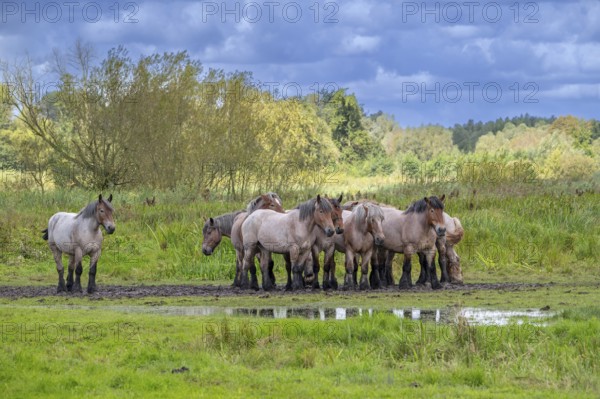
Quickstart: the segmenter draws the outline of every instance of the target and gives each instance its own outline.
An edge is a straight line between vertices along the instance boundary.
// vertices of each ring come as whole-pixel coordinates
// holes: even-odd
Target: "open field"
[[[0,192],[0,305],[1,327],[0,384],[11,397],[71,397],[85,395],[100,397],[182,397],[307,397],[328,396],[369,397],[597,397],[600,388],[599,338],[600,257],[598,249],[600,200],[595,190],[576,195],[577,185],[564,184],[549,187],[541,185],[462,187],[446,202],[447,212],[460,218],[467,233],[458,248],[466,284],[435,291],[428,289],[334,292],[242,291],[230,288],[233,271],[233,251],[226,238],[212,257],[201,255],[202,225],[205,218],[242,208],[245,202],[198,198],[187,192],[114,192],[117,232],[106,237],[97,275],[98,293],[55,295],[57,278],[54,262],[40,232],[51,214],[59,210],[77,211],[94,197],[83,191],[52,191],[43,196],[26,192]],[[352,316],[345,320],[305,320],[299,316],[283,319],[255,316],[150,314],[146,309],[193,308],[197,306],[258,309],[274,307],[317,309],[342,307],[381,310],[371,316]],[[386,312],[392,309],[455,312],[470,308],[496,310],[545,310],[552,316],[539,325],[535,320],[513,321],[506,325],[474,325],[459,316],[448,323],[398,317]],[[344,192],[346,197],[368,196],[403,208],[423,193],[423,188],[389,186],[369,192]],[[291,207],[311,193],[283,194],[284,206]],[[431,194],[450,193],[455,187],[435,186],[425,190]],[[285,281],[282,261],[275,257],[277,282]],[[144,198],[157,195],[157,206],[145,206]],[[399,277],[401,256],[396,257],[395,278]],[[84,261],[83,285],[87,284],[87,260]],[[414,261],[413,282],[420,268]],[[338,194],[339,188],[330,187],[331,194]]]

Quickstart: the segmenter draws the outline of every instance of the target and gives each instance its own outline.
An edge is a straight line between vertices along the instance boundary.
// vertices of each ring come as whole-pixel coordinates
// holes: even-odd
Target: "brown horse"
[[[268,290],[272,289],[273,285],[268,273],[268,261],[271,252],[283,254],[289,253],[292,269],[292,289],[299,289],[304,287],[302,272],[305,271],[305,277],[310,281],[313,276],[312,263],[309,268],[307,261],[316,238],[314,227],[319,226],[330,238],[335,232],[332,219],[333,208],[328,200],[319,196],[301,204],[295,209],[283,214],[265,210],[257,210],[246,218],[242,225],[242,230],[244,257],[241,281],[242,288],[248,288],[249,284],[247,273],[254,255],[260,251],[261,255],[261,268],[263,283],[263,289]]]
[[[106,201],[100,193],[98,200],[91,202],[78,213],[58,212],[49,219],[48,228],[43,230],[43,238],[48,241],[49,246],[54,256],[59,277],[57,292],[61,292],[67,290],[71,292],[82,292],[80,277],[83,271],[82,264],[82,256],[90,255],[90,261],[89,278],[87,292],[91,294],[96,290],[95,280],[97,265],[101,252],[103,237],[100,227],[103,226],[109,235],[115,232],[115,224],[113,218],[112,193]],[[64,269],[62,258],[63,253],[69,254],[68,274],[66,288],[63,275]],[[73,271],[77,276],[73,282]]]
[[[233,287],[241,287],[241,277],[244,254],[243,241],[243,237],[241,227],[247,216],[260,209],[265,209],[272,210],[279,213],[284,213],[285,211],[282,206],[281,198],[275,193],[270,192],[265,195],[270,198],[259,197],[249,203],[246,210],[239,213],[235,217],[232,225],[230,238],[236,252],[236,273],[234,278]],[[251,280],[251,288],[259,290],[256,274],[256,268],[253,261],[250,266]],[[274,263],[269,256],[269,276],[272,280],[272,284],[275,285],[275,277],[273,271]],[[264,206],[268,202],[270,206]]]
[[[355,275],[358,263],[358,256],[361,256],[361,271],[360,290],[370,289],[369,279],[367,278],[368,272],[368,267],[373,251],[375,245],[380,246],[384,244],[385,236],[383,230],[382,223],[384,219],[384,215],[382,210],[378,205],[368,202],[364,202],[353,208],[352,212],[348,211],[344,211],[344,220],[345,228],[343,237],[336,236],[335,241],[335,246],[338,251],[345,253],[346,257],[345,263],[346,269],[346,274],[344,284],[344,289],[356,288],[356,279]]]
[[[434,196],[414,202],[405,212],[392,208],[383,207],[385,219],[383,224],[383,228],[386,239],[383,248],[391,252],[404,253],[403,273],[398,285],[401,290],[412,286],[411,276],[412,262],[411,264],[412,254],[422,253],[424,257],[423,261],[427,272],[427,277],[433,289],[442,288],[437,278],[434,261],[437,238],[445,236],[446,231],[443,214],[445,195],[440,198]],[[393,255],[387,254],[388,259]]]

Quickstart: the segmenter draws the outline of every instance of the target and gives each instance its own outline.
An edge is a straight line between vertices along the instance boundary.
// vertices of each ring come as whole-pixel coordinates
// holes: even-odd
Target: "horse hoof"
[[[407,290],[411,288],[411,285],[407,282],[400,282],[399,285],[399,289],[402,290]]]
[[[439,282],[435,282],[431,284],[431,288],[434,290],[437,290],[442,288],[442,286]]]
[[[330,284],[327,280],[324,280],[322,284],[323,291],[324,290],[326,290],[331,289],[331,285]]]
[[[94,286],[88,286],[87,291],[88,294],[92,294],[96,292],[96,287]],[[82,292],[81,289],[80,292]]]
[[[332,279],[334,280],[331,280],[331,288],[335,290],[339,289],[338,288],[338,283],[336,279]]]
[[[360,290],[366,290],[370,289],[369,284],[366,282],[361,282],[360,286]]]
[[[63,286],[65,285],[61,286],[60,283],[57,287],[57,294],[62,292],[66,292],[66,288]]]

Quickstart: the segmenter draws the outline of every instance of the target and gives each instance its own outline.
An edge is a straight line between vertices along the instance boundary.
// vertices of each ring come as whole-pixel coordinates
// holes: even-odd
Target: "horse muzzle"
[[[334,235],[334,229],[330,228],[326,228],[328,229],[325,229],[325,233],[327,237],[330,237]]]
[[[107,226],[105,226],[105,231],[106,229],[107,234],[112,234],[114,233],[116,229],[115,226],[111,225]]]
[[[380,246],[384,244],[384,238],[382,237],[375,237],[374,241],[375,243],[375,245]]]
[[[213,251],[213,249],[209,247],[203,247],[202,249],[202,253],[207,256],[208,256],[212,255]]]
[[[446,228],[442,227],[438,227],[435,229],[438,237],[444,237],[446,233]]]
[[[343,234],[344,230],[343,228],[337,227],[336,230],[336,234]]]

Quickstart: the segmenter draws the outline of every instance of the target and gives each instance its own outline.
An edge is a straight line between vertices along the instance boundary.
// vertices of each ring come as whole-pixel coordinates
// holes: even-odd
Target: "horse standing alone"
[[[73,213],[59,212],[55,214],[49,219],[48,228],[43,230],[43,238],[47,240],[55,260],[59,278],[57,293],[66,291],[75,292],[82,292],[80,277],[83,271],[82,264],[82,256],[90,255],[90,261],[89,278],[87,292],[91,294],[96,290],[95,278],[98,260],[101,254],[101,248],[103,236],[99,226],[103,226],[108,234],[113,234],[116,228],[113,218],[112,193],[107,200],[103,200],[101,193],[97,201],[92,201],[77,214]],[[66,287],[64,277],[64,267],[62,263],[63,252],[69,255],[68,274]],[[74,282],[73,277],[74,270],[76,275]]]

